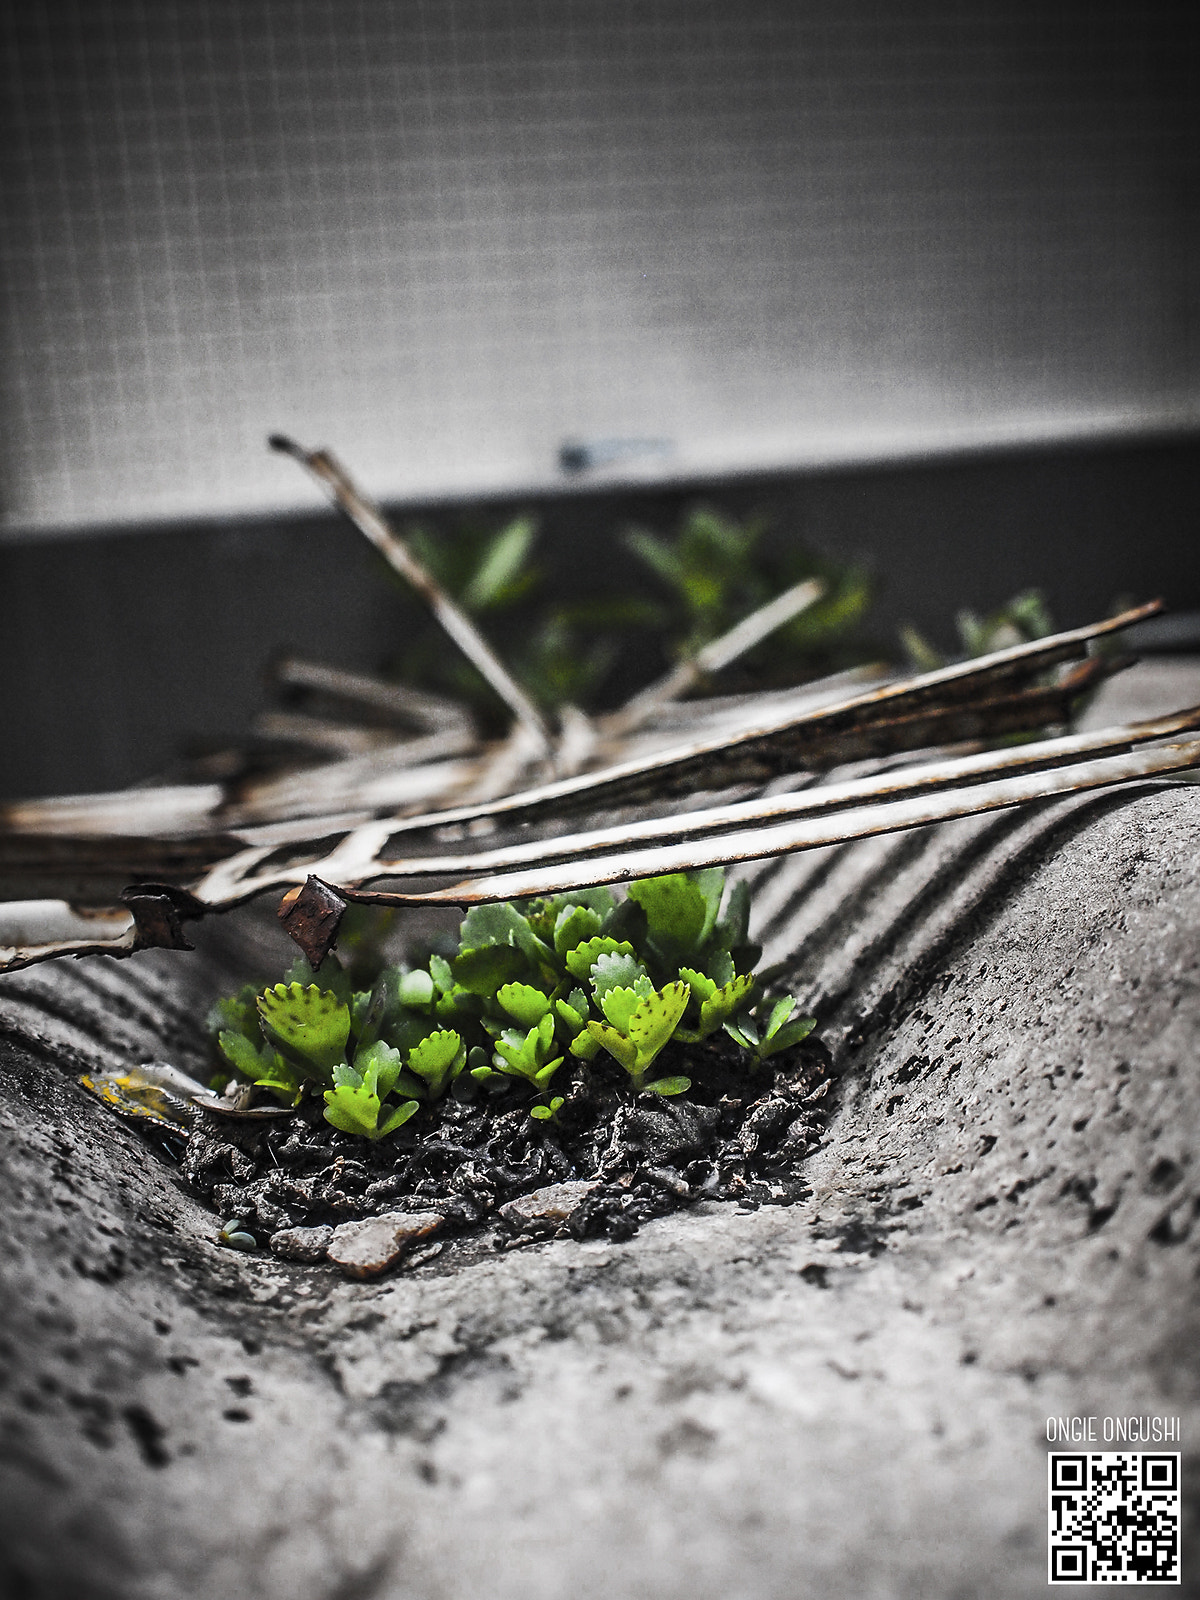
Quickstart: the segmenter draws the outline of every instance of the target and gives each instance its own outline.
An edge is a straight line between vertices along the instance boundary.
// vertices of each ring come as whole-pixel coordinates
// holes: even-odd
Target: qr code
[[[1049,1584],[1095,1584],[1180,1583],[1180,1454],[1106,1452],[1102,1453],[1050,1453],[1048,1460],[1049,1484]]]

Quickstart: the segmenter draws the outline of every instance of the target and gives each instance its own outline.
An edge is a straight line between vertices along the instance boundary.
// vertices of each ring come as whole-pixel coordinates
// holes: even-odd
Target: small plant
[[[476,906],[463,919],[457,952],[413,967],[384,966],[368,989],[358,989],[333,955],[315,972],[300,960],[281,982],[262,991],[246,988],[215,1006],[210,1018],[224,1067],[215,1087],[234,1077],[294,1104],[319,1092],[327,1121],[340,1131],[370,1140],[385,1139],[446,1094],[464,1073],[489,1096],[524,1090],[536,1097],[529,1114],[539,1124],[555,1120],[566,1095],[551,1092],[559,1074],[605,1053],[626,1073],[631,1090],[675,1097],[691,1089],[691,1077],[654,1071],[669,1044],[696,1045],[722,1029],[746,1054],[747,1071],[806,1037],[813,1019],[793,1017],[796,1000],[762,1001],[753,968],[760,952],[748,939],[749,893],[741,883],[727,896],[720,868],[641,879],[621,901],[605,888],[578,890],[527,903]]]
[[[973,658],[1045,637],[1054,631],[1054,623],[1045,598],[1038,589],[1030,589],[1014,596],[994,612],[982,617],[975,611],[965,608],[956,613],[955,623],[963,656]],[[906,624],[899,629],[901,643],[912,667],[919,672],[933,671],[947,664],[947,659],[916,627]]]

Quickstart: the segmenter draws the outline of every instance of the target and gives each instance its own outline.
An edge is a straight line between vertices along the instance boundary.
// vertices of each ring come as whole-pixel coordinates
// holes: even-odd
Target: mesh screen
[[[7,353],[3,383],[5,525],[24,529],[280,508],[313,501],[295,468],[262,448],[273,429],[335,448],[377,495],[405,500],[541,488],[564,481],[561,446],[575,444],[576,481],[695,476],[1194,420],[1195,336],[1191,305],[1194,48],[1183,6],[760,0],[262,0],[27,2],[6,11],[3,271]]]

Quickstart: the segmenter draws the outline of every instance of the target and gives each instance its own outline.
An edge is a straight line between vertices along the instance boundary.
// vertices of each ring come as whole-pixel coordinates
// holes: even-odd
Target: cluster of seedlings
[[[459,1230],[481,1224],[509,1200],[549,1184],[583,1179],[595,1185],[569,1220],[572,1233],[628,1237],[643,1220],[698,1198],[736,1198],[753,1203],[788,1202],[803,1192],[796,1165],[821,1134],[820,1103],[829,1086],[827,1055],[791,997],[766,997],[753,969],[760,952],[748,942],[748,893],[740,884],[726,896],[723,872],[711,869],[636,881],[621,900],[605,889],[578,890],[533,902],[474,907],[462,923],[458,948],[411,966],[385,966],[362,988],[332,954],[315,971],[300,959],[281,983],[219,1001],[210,1016],[222,1065],[213,1085],[234,1101],[252,1096],[295,1107],[287,1123],[221,1123],[237,1132],[217,1136],[210,1116],[191,1135],[183,1167],[193,1186],[239,1223],[243,1244],[291,1227],[351,1220],[405,1207],[435,1209]]]

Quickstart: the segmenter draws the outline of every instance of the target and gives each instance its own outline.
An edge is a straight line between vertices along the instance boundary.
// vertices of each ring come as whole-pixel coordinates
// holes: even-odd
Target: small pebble
[[[512,1227],[519,1230],[541,1223],[558,1224],[566,1222],[588,1194],[598,1186],[598,1182],[591,1180],[574,1180],[546,1186],[508,1202],[500,1208],[499,1214]]]
[[[334,1232],[331,1226],[285,1228],[275,1232],[270,1236],[269,1245],[272,1254],[288,1260],[305,1263],[316,1263],[324,1258]]]
[[[435,1232],[444,1222],[443,1214],[436,1212],[392,1212],[362,1221],[345,1223],[335,1229],[327,1248],[327,1257],[350,1277],[363,1278],[377,1275],[396,1263],[412,1243]]]

